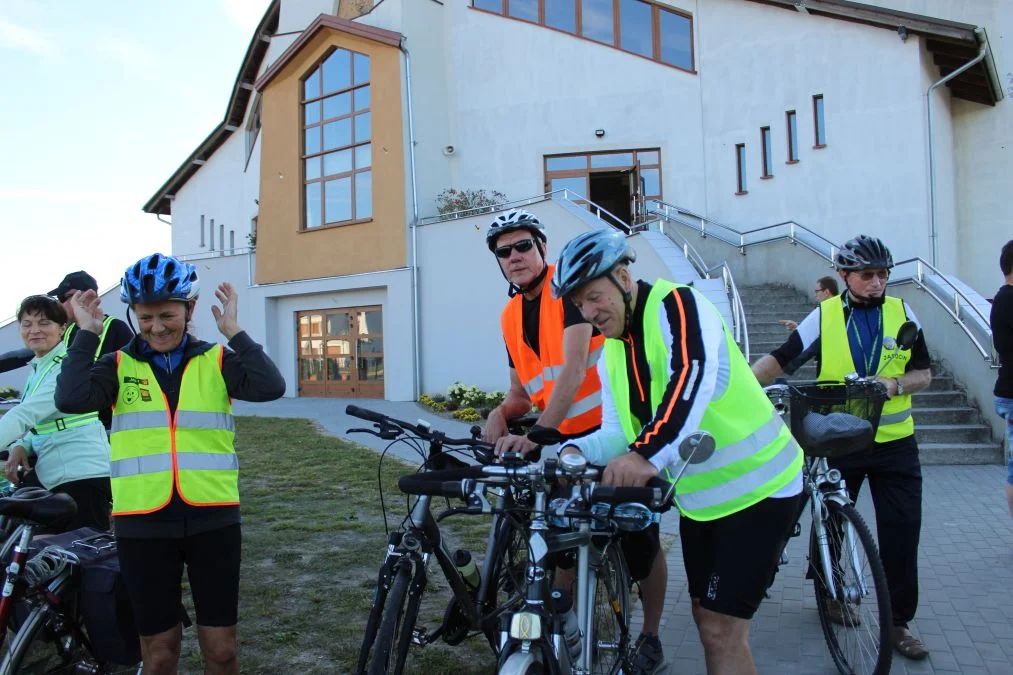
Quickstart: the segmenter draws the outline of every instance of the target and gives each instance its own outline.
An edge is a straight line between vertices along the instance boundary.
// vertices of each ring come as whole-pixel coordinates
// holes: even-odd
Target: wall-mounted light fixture
[[[601,128],[597,129],[596,129],[594,133],[597,138],[603,138],[605,135],[605,130]]]

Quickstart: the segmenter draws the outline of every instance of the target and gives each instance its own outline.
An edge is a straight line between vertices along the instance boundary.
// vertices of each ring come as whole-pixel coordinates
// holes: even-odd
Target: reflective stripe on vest
[[[101,354],[104,341],[114,317],[110,316],[106,316],[103,320],[103,329],[99,337],[99,342],[93,360],[97,361]],[[76,322],[70,322],[67,327],[63,336],[62,340],[65,345],[69,347],[70,343],[71,333],[76,326]]]
[[[117,352],[119,390],[113,411],[111,441],[111,478],[115,515],[147,513],[161,509],[171,500],[174,487],[185,502],[199,506],[238,504],[238,461],[233,444],[235,423],[227,390],[221,374],[222,346],[217,344],[206,352],[189,359],[183,371],[175,419],[170,419],[166,401],[149,363],[137,360],[122,351]]]
[[[501,326],[505,342],[519,380],[533,404],[540,410],[544,411],[550,400],[555,383],[562,374],[565,364],[563,349],[564,315],[563,300],[552,298],[546,286],[539,298],[538,355],[525,343],[523,325],[523,297],[516,294],[508,303],[501,316]],[[596,365],[601,355],[604,337],[599,335],[591,338],[584,378],[559,429],[563,434],[580,434],[599,426],[601,422],[601,397]],[[548,265],[545,278],[551,278],[554,266]]]
[[[841,296],[834,296],[822,302],[820,308],[821,361],[818,380],[843,381],[845,376],[856,371],[851,351]],[[914,434],[911,394],[906,394],[886,400],[874,442],[881,443],[908,437]],[[907,319],[902,299],[887,296],[881,309],[883,316],[883,343],[895,342],[900,327]],[[883,367],[893,349],[884,349],[885,345],[880,348],[879,361],[882,371],[878,374],[889,379],[903,376],[911,356],[911,349],[901,351]]]
[[[676,489],[676,503],[682,514],[694,520],[709,521],[741,511],[782,489],[796,477],[802,466],[802,452],[759,385],[723,321],[723,345],[718,358],[726,358],[729,365],[728,383],[710,401],[698,428],[714,436],[716,449],[709,461],[688,466]],[[652,411],[658,411],[670,381],[668,345],[664,342],[658,318],[662,300],[681,286],[664,280],[657,280],[647,298],[644,315],[644,354],[652,375],[650,389]],[[620,339],[606,340],[605,357],[614,403],[628,443],[633,445],[642,430],[629,407],[630,376],[627,372],[625,345]],[[707,301],[697,294],[694,299],[701,304]],[[701,311],[717,311],[712,308],[700,307]]]
[[[42,423],[30,428],[31,433],[41,436],[47,435],[93,423],[98,423],[98,416],[97,412],[69,415]],[[32,396],[49,374],[51,370],[65,358],[65,345],[56,345],[64,352],[55,355],[43,371],[34,381],[30,380],[22,400],[26,400]]]

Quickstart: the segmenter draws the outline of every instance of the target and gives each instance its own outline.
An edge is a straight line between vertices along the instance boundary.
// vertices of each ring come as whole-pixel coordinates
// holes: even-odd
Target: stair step
[[[920,446],[925,443],[936,444],[950,444],[987,443],[991,441],[991,428],[984,424],[970,424],[953,425],[945,424],[915,424],[915,436]]]
[[[978,421],[978,413],[975,408],[952,406],[950,407],[937,407],[915,408],[913,411],[916,428],[919,424],[969,424]]]
[[[920,462],[924,465],[971,464],[1000,464],[1003,459],[1001,446],[994,443],[919,443]]]
[[[966,407],[966,395],[962,390],[956,389],[948,390],[928,390],[917,393],[912,396],[913,408],[919,408],[947,407],[951,406]]]

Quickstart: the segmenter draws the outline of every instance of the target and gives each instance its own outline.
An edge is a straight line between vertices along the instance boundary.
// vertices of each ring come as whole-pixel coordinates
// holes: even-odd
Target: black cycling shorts
[[[117,547],[123,579],[127,588],[139,633],[143,636],[155,635],[171,629],[181,622],[182,572],[186,565],[198,626],[227,627],[237,625],[241,547],[241,525],[234,524],[226,527],[180,538],[145,538],[117,537]]]
[[[713,521],[701,522],[682,516],[680,520],[680,537],[690,596],[699,600],[701,607],[719,613],[748,620],[753,617],[772,578],[781,549],[797,515],[800,496],[785,498],[767,498],[744,510]]]

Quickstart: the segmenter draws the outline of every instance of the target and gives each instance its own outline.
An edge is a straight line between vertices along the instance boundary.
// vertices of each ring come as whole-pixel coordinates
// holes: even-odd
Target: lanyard
[[[883,334],[883,314],[881,308],[876,309],[878,323],[875,333],[871,334],[872,340],[868,350],[863,342],[861,335],[862,332],[855,321],[856,309],[851,307],[846,327],[849,336],[853,335],[863,359],[864,372],[858,373],[863,377],[868,377],[874,375],[874,368],[882,346]],[[872,333],[867,311],[863,311],[863,320],[867,332]]]

